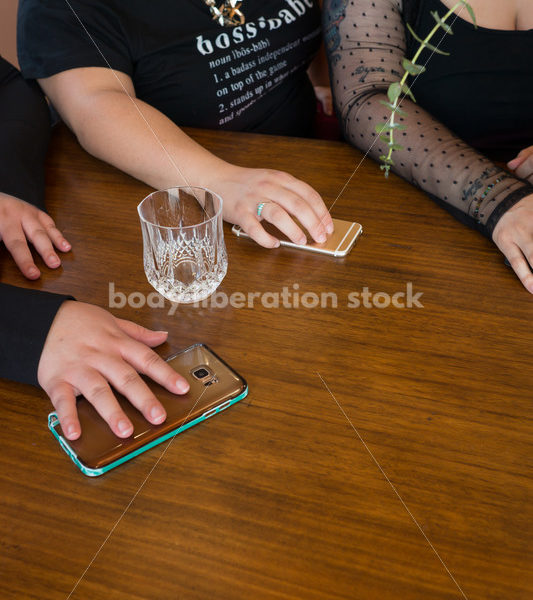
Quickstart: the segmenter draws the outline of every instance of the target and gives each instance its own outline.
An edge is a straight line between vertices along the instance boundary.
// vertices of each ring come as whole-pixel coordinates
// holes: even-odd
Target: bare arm
[[[242,226],[257,242],[267,247],[277,246],[279,242],[264,231],[256,214],[258,202],[269,202],[261,216],[272,222],[295,242],[304,243],[305,235],[289,216],[296,215],[316,241],[321,241],[332,228],[331,218],[319,194],[308,185],[284,172],[262,169],[248,169],[233,165],[215,156],[194,141],[159,111],[135,97],[135,92],[131,78],[125,74],[108,69],[90,67],[69,70],[39,81],[43,89],[69,127],[73,130],[81,144],[88,152],[158,189],[187,184],[205,186],[220,194],[224,200],[224,219]]]

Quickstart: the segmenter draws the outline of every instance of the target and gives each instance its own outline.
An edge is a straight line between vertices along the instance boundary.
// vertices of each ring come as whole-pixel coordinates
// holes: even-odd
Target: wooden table
[[[253,308],[180,307],[172,317],[166,309],[125,307],[113,313],[171,333],[162,355],[202,340],[210,345],[249,380],[250,396],[225,413],[177,437],[146,481],[164,449],[162,445],[97,480],[84,477],[60,449],[45,425],[50,404],[41,390],[1,381],[1,458],[0,517],[2,546],[0,597],[22,599],[339,599],[524,599],[533,597],[531,538],[531,416],[533,341],[531,322],[533,301],[490,242],[459,224],[412,187],[392,176],[388,183],[370,159],[362,165],[332,210],[333,216],[361,221],[366,232],[346,259],[334,259],[286,249],[267,251],[225,230],[230,264],[220,292],[283,292],[337,293],[338,308],[267,308],[257,299]],[[25,282],[2,249],[3,281],[73,294],[79,299],[108,307],[110,282],[123,294],[152,292],[142,269],[142,244],[135,206],[149,188],[88,156],[63,128],[54,135],[48,166],[48,207],[74,248],[57,273],[45,269],[40,282]],[[231,133],[192,131],[191,135],[214,152],[237,164],[285,169],[313,185],[331,204],[362,156],[344,144]],[[406,308],[348,307],[350,293],[368,291],[379,304],[410,284],[423,307]]]

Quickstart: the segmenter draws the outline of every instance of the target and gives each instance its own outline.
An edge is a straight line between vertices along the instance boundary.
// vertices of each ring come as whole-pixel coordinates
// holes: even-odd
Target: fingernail
[[[317,237],[317,242],[319,243],[323,243],[325,242],[327,238],[325,234],[322,234]]]
[[[529,292],[533,294],[533,283],[529,285],[527,289],[528,289]]]
[[[75,425],[72,424],[68,426],[67,431],[67,436],[70,440],[71,439],[77,434],[77,429]]]
[[[301,245],[306,245],[307,241],[307,239],[306,237],[302,237],[302,239],[301,237],[297,243]]]
[[[507,166],[512,170],[513,170],[517,167],[519,163],[519,159],[513,159],[507,163]]]
[[[66,241],[62,243],[62,248],[68,251],[69,250],[71,249],[71,245],[67,242]]]
[[[125,435],[131,433],[132,429],[133,429],[130,423],[124,419],[121,419],[118,423],[118,429],[121,434]]]
[[[328,234],[332,234],[334,230],[334,228],[333,223],[331,223],[326,226],[327,235]]]
[[[185,380],[181,378],[177,378],[175,384],[176,390],[180,393],[186,393],[189,389],[189,383]]]
[[[33,267],[28,270],[28,276],[31,277],[38,277],[39,275],[39,270],[36,268]]]
[[[156,333],[162,333],[168,335],[169,333],[168,331],[160,330]]]
[[[48,259],[48,262],[51,267],[56,267],[60,265],[60,261],[56,256],[52,255],[50,255]]]
[[[159,407],[155,406],[151,409],[150,414],[152,421],[154,424],[158,424],[162,422],[166,419],[166,415],[164,411]]]

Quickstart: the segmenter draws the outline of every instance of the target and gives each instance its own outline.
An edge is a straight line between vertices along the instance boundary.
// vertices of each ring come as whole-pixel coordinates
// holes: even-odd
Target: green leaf
[[[380,140],[388,144],[390,141],[390,136],[388,135],[380,135]]]
[[[394,104],[399,97],[402,92],[402,86],[401,86],[399,81],[394,82],[396,83],[391,83],[388,90],[387,91],[387,95],[389,99],[391,104]]]
[[[402,124],[398,123],[391,123],[385,122],[387,123],[381,123],[375,126],[375,131],[379,134],[383,134],[389,131],[394,130],[398,130],[398,131],[406,129],[406,126]]]
[[[407,27],[409,31],[416,41],[417,41],[425,47],[434,52],[445,56],[449,56],[450,54],[441,50],[430,44],[426,41],[421,39],[414,31],[411,26],[407,23]]]
[[[416,102],[416,100],[409,87],[406,83],[402,86],[402,90],[404,94],[410,97],[413,102]]]
[[[394,166],[395,164],[393,160],[387,156],[386,155],[382,155],[378,158],[386,165],[389,165]]]
[[[380,100],[379,102],[391,110],[391,112],[399,114],[401,116],[407,116],[407,113],[401,110],[399,106],[396,106],[396,107],[392,104],[384,100]]]
[[[435,53],[445,56],[450,56],[450,53],[446,52],[441,50],[435,46],[432,45],[427,42],[424,44],[427,49]]]
[[[474,25],[477,29],[477,24],[475,14],[472,8],[468,2],[465,1],[467,0],[461,0],[461,3],[465,6],[469,13],[472,19]]]
[[[380,169],[384,171],[384,174],[385,178],[388,178],[390,169],[390,165],[384,164],[386,165],[380,165]]]
[[[396,151],[403,150],[403,146],[399,145],[401,144],[393,143],[389,142],[388,145],[389,149],[393,151]]]
[[[443,20],[442,20],[437,11],[432,11],[431,14],[439,26],[448,34],[453,36],[453,32],[450,26]]]
[[[409,23],[406,24],[406,25],[409,31],[416,41],[423,45],[425,44],[424,40],[423,40],[415,33],[413,29]]]
[[[416,64],[406,58],[403,58],[402,63],[402,65],[407,72],[411,75],[417,75],[422,73],[426,70],[424,66]]]

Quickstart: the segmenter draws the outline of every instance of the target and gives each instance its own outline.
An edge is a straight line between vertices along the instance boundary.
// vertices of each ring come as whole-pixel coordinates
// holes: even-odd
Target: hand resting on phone
[[[56,411],[65,436],[70,440],[78,439],[82,433],[76,409],[76,395],[83,394],[105,420],[116,435],[122,438],[130,436],[134,430],[132,424],[120,407],[111,389],[110,384],[126,397],[144,416],[151,424],[161,424],[166,418],[165,410],[138,374],[143,373],[173,393],[184,394],[189,390],[189,383],[151,349],[166,341],[168,333],[161,331],[152,331],[130,321],[116,318],[102,308],[81,302],[65,301],[56,315],[49,332],[41,355],[38,370],[38,382],[49,396]]]

